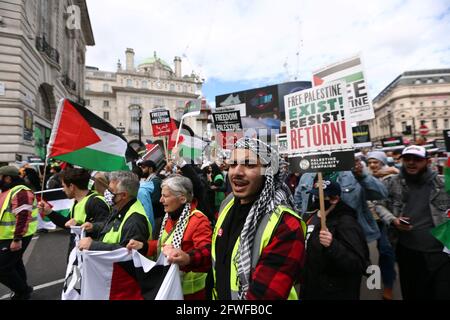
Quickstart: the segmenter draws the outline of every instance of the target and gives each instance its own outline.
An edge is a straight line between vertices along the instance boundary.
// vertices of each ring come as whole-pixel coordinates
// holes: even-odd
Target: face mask
[[[116,195],[109,190],[107,188],[104,193],[105,202],[111,207],[113,207],[115,204],[114,200],[115,196]]]

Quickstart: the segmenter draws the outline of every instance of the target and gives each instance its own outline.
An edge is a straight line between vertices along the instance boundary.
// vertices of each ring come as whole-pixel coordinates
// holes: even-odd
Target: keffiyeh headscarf
[[[255,234],[259,223],[264,215],[271,214],[280,204],[288,207],[295,208],[293,197],[288,187],[284,182],[287,172],[279,172],[278,168],[281,160],[278,153],[272,148],[258,139],[242,138],[236,142],[233,149],[248,149],[257,155],[261,163],[266,167],[264,174],[266,177],[263,189],[260,195],[250,210],[245,222],[240,237],[240,242],[236,257],[239,282],[239,300],[246,299],[246,294],[248,290],[251,270],[251,257]]]

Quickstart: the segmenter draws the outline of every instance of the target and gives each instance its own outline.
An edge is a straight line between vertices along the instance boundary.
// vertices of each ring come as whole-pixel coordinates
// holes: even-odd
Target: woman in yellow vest
[[[211,266],[211,242],[212,232],[209,219],[200,211],[195,209],[197,204],[193,199],[193,187],[192,183],[188,178],[176,175],[165,179],[162,184],[162,195],[160,200],[164,207],[166,213],[163,220],[158,240],[151,240],[145,243],[134,240],[130,241],[127,248],[139,250],[143,248],[147,247],[147,256],[157,258],[161,252],[167,256],[170,263],[175,263],[179,265],[182,272],[182,283],[184,296],[185,300],[190,300],[205,299],[205,281],[207,274]]]

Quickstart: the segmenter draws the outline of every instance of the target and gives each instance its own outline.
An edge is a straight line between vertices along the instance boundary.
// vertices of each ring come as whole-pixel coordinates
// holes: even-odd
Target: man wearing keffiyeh
[[[305,226],[298,213],[294,211],[294,202],[290,190],[284,183],[284,175],[278,171],[279,157],[278,153],[265,143],[257,139],[243,138],[236,142],[230,160],[229,177],[233,192],[223,201],[213,236],[212,250],[214,283],[212,294],[214,299],[298,299],[294,287],[299,278],[304,256],[304,240]]]

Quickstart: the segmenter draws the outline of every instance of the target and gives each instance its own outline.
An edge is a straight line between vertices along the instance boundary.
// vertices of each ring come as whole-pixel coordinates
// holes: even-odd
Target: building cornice
[[[95,45],[95,41],[91,23],[88,10],[87,5],[85,0],[74,0],[75,4],[79,6],[81,10],[81,15],[82,31],[85,39],[86,45],[93,46]]]
[[[408,98],[416,98],[425,97],[442,96],[447,94],[450,99],[450,92],[446,91],[448,92],[427,93],[418,93],[402,95],[393,97],[389,97],[389,100],[381,102],[374,102],[374,109],[378,110],[379,109],[383,108],[385,105],[394,103],[397,100]]]
[[[113,93],[114,92],[120,92],[133,93],[142,94],[157,95],[161,95],[173,97],[185,98],[196,99],[200,97],[200,95],[187,93],[181,93],[169,91],[162,91],[146,89],[134,88],[126,87],[112,86]]]

